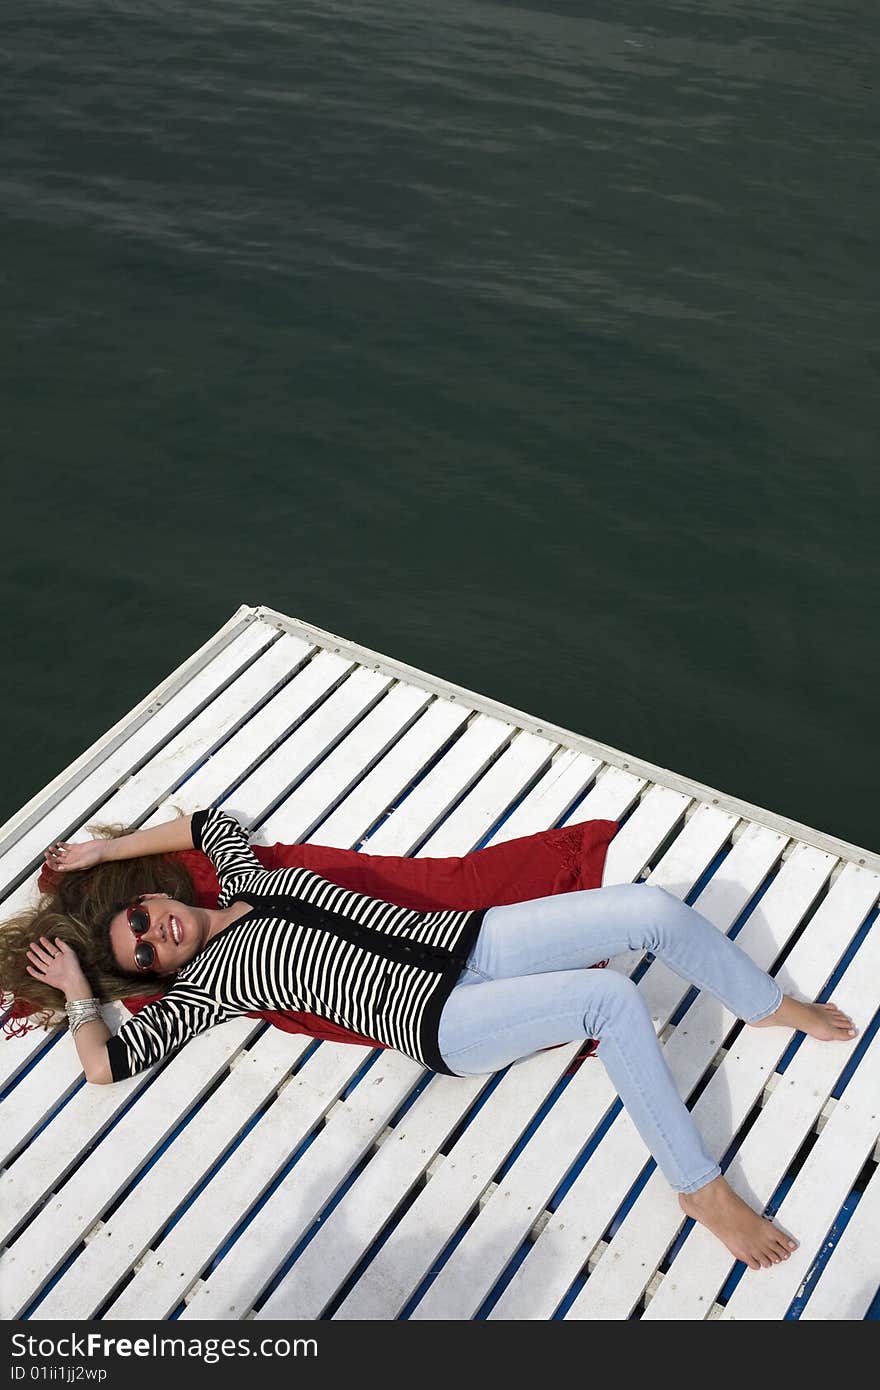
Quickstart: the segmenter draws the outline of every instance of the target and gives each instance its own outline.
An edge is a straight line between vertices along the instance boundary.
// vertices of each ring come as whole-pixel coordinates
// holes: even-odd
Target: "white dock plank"
[[[759,1281],[748,1268],[731,1296],[722,1317],[726,1320],[782,1320],[818,1253],[826,1234],[877,1139],[880,1128],[880,1034],[876,1034],[779,1209],[776,1220],[782,1228],[793,1232],[800,1243],[798,1249],[784,1262],[766,1272],[771,1278]],[[866,1276],[872,1280],[875,1293],[880,1276],[880,1246],[875,1228],[872,1259],[860,1273],[863,1286]]]
[[[292,794],[277,807],[263,827],[263,834],[282,843],[297,843],[308,839],[314,830],[397,741],[429,703],[430,694],[418,687],[397,685],[381,700]]]
[[[42,1208],[20,1238],[0,1256],[0,1287],[4,1301],[2,1316],[16,1318],[73,1250],[98,1218],[172,1130],[179,1119],[223,1071],[257,1025],[249,1020],[236,1020],[193,1039],[168,1065],[143,1097],[105,1139],[106,1148],[97,1150],[76,1170],[58,1196]],[[147,1073],[116,1084],[129,1094],[143,1085]]]
[[[313,1319],[321,1316],[402,1203],[435,1160],[458,1123],[489,1082],[490,1077],[456,1078],[436,1075],[397,1126],[387,1134],[379,1150],[337,1206],[323,1222],[322,1227],[257,1314],[258,1319]]]
[[[118,1086],[94,1088],[82,1087],[64,1108],[41,1131],[19,1162],[15,1162],[0,1175],[0,1246],[9,1242],[22,1222],[29,1217],[50,1194],[60,1188],[68,1171],[76,1165],[78,1153],[95,1142],[100,1134],[148,1082],[148,1074],[144,1073]]]
[[[39,1052],[49,1047],[56,1035],[38,1027],[18,1037],[3,1037],[0,1041],[0,1087],[6,1087],[34,1060]]]
[[[655,786],[645,795],[637,808],[609,845],[603,879],[604,884],[631,882],[636,879],[657,854],[664,842],[684,816],[691,799],[678,792]]]
[[[34,1319],[91,1319],[145,1253],[168,1220],[168,1216],[185,1203],[208,1172],[279,1087],[313,1041],[305,1036],[293,1036],[270,1026],[250,1050],[240,1053],[228,1076],[124,1200],[93,1234],[81,1253],[35,1310]],[[132,1137],[142,1146],[145,1116],[140,1111],[134,1120]],[[137,1160],[116,1149],[105,1156],[117,1166]]]
[[[647,881],[683,900],[692,891],[699,876],[694,874],[695,866],[700,865],[700,875],[709,868],[721,850],[730,844],[738,823],[737,817],[725,811],[705,803],[697,803],[672,842],[650,873]]]
[[[491,836],[489,844],[497,844],[546,829],[554,825],[570,812],[573,805],[595,778],[602,765],[599,759],[572,749],[561,749],[536,785]]]
[[[104,821],[107,800],[122,781],[147,758],[158,756],[170,740],[187,725],[194,711],[204,707],[207,712],[229,681],[238,674],[246,674],[249,666],[270,644],[278,633],[259,622],[250,626],[182,689],[175,694],[81,781],[77,783],[7,851],[0,866],[1,882],[8,884],[31,865],[36,873],[41,863],[45,847],[57,838],[89,838],[84,826],[89,820]],[[3,901],[3,918],[10,917],[37,899],[33,886],[27,882]]]
[[[766,1203],[810,1129],[858,1042],[825,1044],[806,1037],[724,1174],[731,1186],[758,1210]],[[704,1318],[735,1262],[725,1247],[701,1227],[694,1227],[644,1315],[651,1318]],[[713,1077],[715,1108],[741,1115],[750,1095],[760,1095],[762,1077],[768,1076],[766,1061],[757,1068],[748,1065],[750,1058],[768,1054],[761,1044],[766,1035],[773,1041],[777,1030],[747,1030]],[[880,933],[875,941],[865,942],[835,990],[835,1000],[862,1027],[876,1004],[876,980],[880,965]],[[717,1132],[710,1117],[708,1125],[700,1124],[712,1152],[719,1152],[714,1138]],[[791,1030],[779,1030],[787,1039]]]
[[[146,812],[170,796],[186,776],[192,773],[269,698],[286,682],[289,676],[287,649],[275,645],[262,654],[205,709],[190,720],[184,729],[164,746],[137,775],[128,782],[102,807],[101,818],[107,823],[132,824],[141,820]]]
[[[53,805],[75,785],[82,781],[122,742],[145,720],[188,683],[249,627],[256,624],[271,633],[270,641],[284,627],[269,610],[258,611],[242,604],[226,623],[168,676],[144,696],[140,702],[87,748],[0,827],[0,859],[19,840],[36,821],[46,816]]]
[[[591,819],[603,819],[618,820],[622,818],[645,789],[647,782],[633,774],[615,767],[610,767],[597,775],[595,784],[581,803],[564,819],[563,824],[579,824]],[[613,881],[605,877],[603,883]]]
[[[477,715],[462,735],[364,844],[364,852],[379,855],[404,855],[409,853],[443,818],[500,754],[514,733],[513,726],[485,715]]]
[[[459,1228],[579,1050],[581,1042],[545,1051],[510,1068],[393,1232],[334,1315],[340,1320],[396,1319],[417,1287]]]
[[[333,693],[238,786],[224,804],[245,816],[249,822],[262,822],[287,791],[311,771],[324,756],[329,753],[381,698],[391,682],[391,677],[357,667]],[[254,838],[262,844],[272,843],[275,838],[271,830],[260,827]]]
[[[522,732],[517,735],[499,758],[432,835],[420,851],[423,855],[440,857],[474,848],[505,812],[524,792],[528,785],[549,763],[557,746],[538,735]]]
[[[701,892],[695,903],[696,909],[727,934],[769,875],[777,866],[789,841],[774,830],[752,823],[746,825],[727,855]],[[671,848],[669,859],[665,856],[648,880],[675,891],[677,878],[675,862],[679,840]],[[695,814],[686,829],[698,819]]]
[[[413,1320],[460,1320],[473,1318],[533,1227],[552,1196],[614,1102],[615,1093],[600,1063],[592,1058],[583,1063],[533,1137],[489,1197],[412,1314]]]
[[[322,824],[315,839],[319,844],[342,848],[355,847],[440,752],[448,742],[462,730],[472,713],[466,706],[443,699],[435,699],[415,724],[348,795]]]
[[[283,1181],[237,1243],[195,1293],[180,1319],[223,1319],[244,1317],[325,1206],[339,1189],[419,1081],[424,1068],[404,1055],[390,1051],[384,1053],[351,1094],[335,1108],[327,1123],[291,1174]]]
[[[312,649],[290,636],[280,639],[275,649],[278,659],[291,678],[224,743],[172,794],[173,808],[186,815],[218,802],[226,792],[264,759],[268,751],[289,735],[302,720],[307,717],[349,672],[352,664],[330,653],[321,653],[308,662]],[[169,803],[163,803],[144,824],[148,827],[168,819],[172,813]]]
[[[0,1164],[6,1164],[67,1097],[83,1082],[83,1071],[71,1039],[66,1035],[39,1064],[39,1085],[29,1084],[29,1077],[12,1090],[3,1103],[3,1124],[0,1139]],[[113,1010],[105,1010],[104,1015],[109,1027],[114,1027],[116,1015]]]
[[[880,1286],[880,1167],[877,1167],[837,1243],[832,1255],[800,1316],[800,1320],[863,1320]]]
[[[626,1112],[619,1115],[596,1152],[592,1155],[492,1311],[491,1318],[551,1318],[604,1233],[614,1212],[641,1170],[649,1154]],[[779,837],[769,830],[740,837],[695,905],[717,928],[727,931],[735,923],[780,853]],[[664,1050],[681,1094],[686,1096],[715,1055],[725,1034],[718,1029],[725,1012],[719,1002],[704,993],[700,995]],[[806,909],[806,889],[799,899],[780,883],[782,871],[761,901],[780,935],[792,932]],[[676,978],[655,960],[639,983],[659,1026],[685,991],[665,992]],[[672,1239],[672,1235],[651,1266],[644,1266],[644,1252],[639,1245],[633,1251],[624,1285],[636,1284],[628,1316]],[[765,954],[776,953],[767,941],[764,927],[753,912],[736,939],[754,958],[763,941]],[[692,1018],[703,1017],[705,1037],[685,1052],[695,1074],[682,1079],[673,1044],[696,1031]],[[605,1262],[603,1256],[581,1295],[569,1311],[568,1317],[580,1317],[584,1297]],[[634,1237],[650,1236],[653,1224],[633,1221]],[[629,1222],[628,1216],[614,1240],[619,1241]],[[827,856],[821,856],[826,873],[831,871]],[[655,1177],[667,1194],[669,1190],[658,1173]],[[727,1014],[727,1030],[734,1025],[733,1017]],[[705,1125],[699,1126],[708,1144]],[[655,988],[652,976],[662,982]]]
[[[329,1047],[323,1043],[289,1082],[274,1103],[155,1250],[149,1252],[137,1274],[104,1314],[108,1320],[168,1318],[244,1217],[270,1185],[296,1149],[322,1119],[370,1053],[370,1049],[353,1046]]]

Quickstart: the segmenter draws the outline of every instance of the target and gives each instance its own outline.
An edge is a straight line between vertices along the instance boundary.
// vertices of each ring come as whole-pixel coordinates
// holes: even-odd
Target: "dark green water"
[[[4,661],[1,819],[14,811],[246,603],[265,603],[496,698],[876,850],[879,376],[877,4],[723,0],[486,3],[482,0],[28,0],[2,8],[2,381]]]

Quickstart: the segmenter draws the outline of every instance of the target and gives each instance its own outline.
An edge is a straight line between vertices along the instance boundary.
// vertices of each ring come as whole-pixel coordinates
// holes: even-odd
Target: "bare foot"
[[[772,1222],[760,1216],[736,1194],[723,1177],[719,1176],[691,1194],[679,1193],[679,1202],[685,1214],[706,1227],[720,1240],[737,1259],[743,1261],[753,1270],[770,1267],[788,1258],[798,1243],[774,1226]]]
[[[781,1004],[773,1014],[751,1025],[755,1027],[778,1026],[792,1027],[820,1040],[850,1042],[858,1033],[851,1019],[832,1003],[803,1003],[785,995]]]

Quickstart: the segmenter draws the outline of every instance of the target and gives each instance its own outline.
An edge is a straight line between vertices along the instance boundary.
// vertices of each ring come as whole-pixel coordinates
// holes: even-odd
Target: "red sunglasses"
[[[151,924],[149,914],[140,904],[141,899],[137,900],[126,908],[126,913],[128,924],[137,939],[149,930]],[[134,958],[138,969],[144,971],[152,969],[155,963],[156,955],[155,949],[150,943],[138,940],[134,952]]]

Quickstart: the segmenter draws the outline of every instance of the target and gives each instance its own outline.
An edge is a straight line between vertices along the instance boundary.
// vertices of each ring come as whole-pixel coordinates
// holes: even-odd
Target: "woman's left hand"
[[[53,942],[42,936],[38,941],[32,942],[27,951],[28,964],[27,971],[32,977],[62,992],[67,999],[89,997],[92,991],[86,980],[76,954],[70,946],[58,937]]]
[[[89,868],[101,862],[107,841],[103,839],[92,839],[84,842],[56,842],[49,846],[45,852],[45,863],[53,872],[65,872]]]

